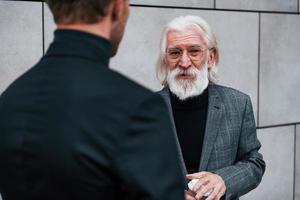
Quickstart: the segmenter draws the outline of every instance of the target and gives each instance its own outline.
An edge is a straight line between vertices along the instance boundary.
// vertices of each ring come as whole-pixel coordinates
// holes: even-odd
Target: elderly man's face
[[[167,54],[166,59],[168,67],[172,70],[177,67],[184,69],[187,69],[191,67],[194,67],[198,69],[201,69],[205,63],[206,59],[207,46],[202,35],[203,34],[200,30],[196,30],[192,28],[188,28],[185,32],[178,32],[172,31],[168,33],[167,38]]]
[[[202,31],[194,28],[189,28],[183,32],[179,32],[173,31],[169,32],[167,36],[167,42],[166,57],[165,61],[167,65],[168,69],[168,75],[167,79],[170,90],[181,99],[183,100],[187,98],[201,94],[204,91],[208,84],[208,60],[209,56],[207,46],[202,35]]]

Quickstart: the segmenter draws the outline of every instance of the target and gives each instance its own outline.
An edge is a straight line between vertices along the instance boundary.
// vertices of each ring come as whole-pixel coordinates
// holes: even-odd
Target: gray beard
[[[180,70],[182,69],[177,68],[173,70],[169,70],[168,73],[167,78],[168,86],[171,92],[177,96],[180,100],[185,100],[192,97],[197,96],[203,93],[206,88],[207,88],[209,83],[208,76],[208,64],[207,61],[205,65],[202,69],[198,70],[198,69],[194,67],[190,67],[189,69],[185,70]],[[194,80],[180,80],[176,79],[176,78],[178,74],[182,74],[183,71],[185,71],[187,74],[195,76],[197,78]]]

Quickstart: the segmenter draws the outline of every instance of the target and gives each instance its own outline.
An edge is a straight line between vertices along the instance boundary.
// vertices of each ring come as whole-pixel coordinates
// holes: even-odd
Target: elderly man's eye
[[[201,52],[201,49],[191,49],[188,51],[190,55],[194,56],[198,56]]]
[[[181,51],[177,50],[171,50],[167,53],[169,53],[169,55],[174,56],[179,56],[181,53]]]
[[[173,51],[175,52],[170,52],[171,55],[179,55],[181,53],[178,51]]]

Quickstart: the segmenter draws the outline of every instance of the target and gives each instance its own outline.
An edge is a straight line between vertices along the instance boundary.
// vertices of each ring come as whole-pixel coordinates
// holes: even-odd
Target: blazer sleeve
[[[185,180],[183,172],[179,164],[178,150],[175,141],[175,134],[172,130],[167,108],[162,98],[157,94],[152,94],[150,98],[149,96],[133,109],[128,120],[125,121],[126,133],[123,138],[120,138],[116,154],[116,165],[122,181],[126,187],[126,191],[130,192],[130,199],[165,200],[183,200],[184,196]]]
[[[229,199],[236,198],[244,194],[257,187],[261,180],[265,170],[265,163],[261,154],[258,152],[261,146],[261,145],[257,137],[255,121],[251,102],[250,98],[247,96],[245,105],[240,136],[237,157],[235,164],[221,169],[215,170],[214,172],[222,177],[225,183],[227,189],[225,197],[222,199]]]

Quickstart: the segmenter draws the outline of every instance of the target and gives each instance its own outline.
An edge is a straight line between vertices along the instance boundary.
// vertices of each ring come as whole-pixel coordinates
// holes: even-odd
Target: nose
[[[180,59],[179,66],[183,68],[189,68],[191,65],[191,61],[189,57],[190,56],[188,56],[186,51],[184,51],[181,58]]]

